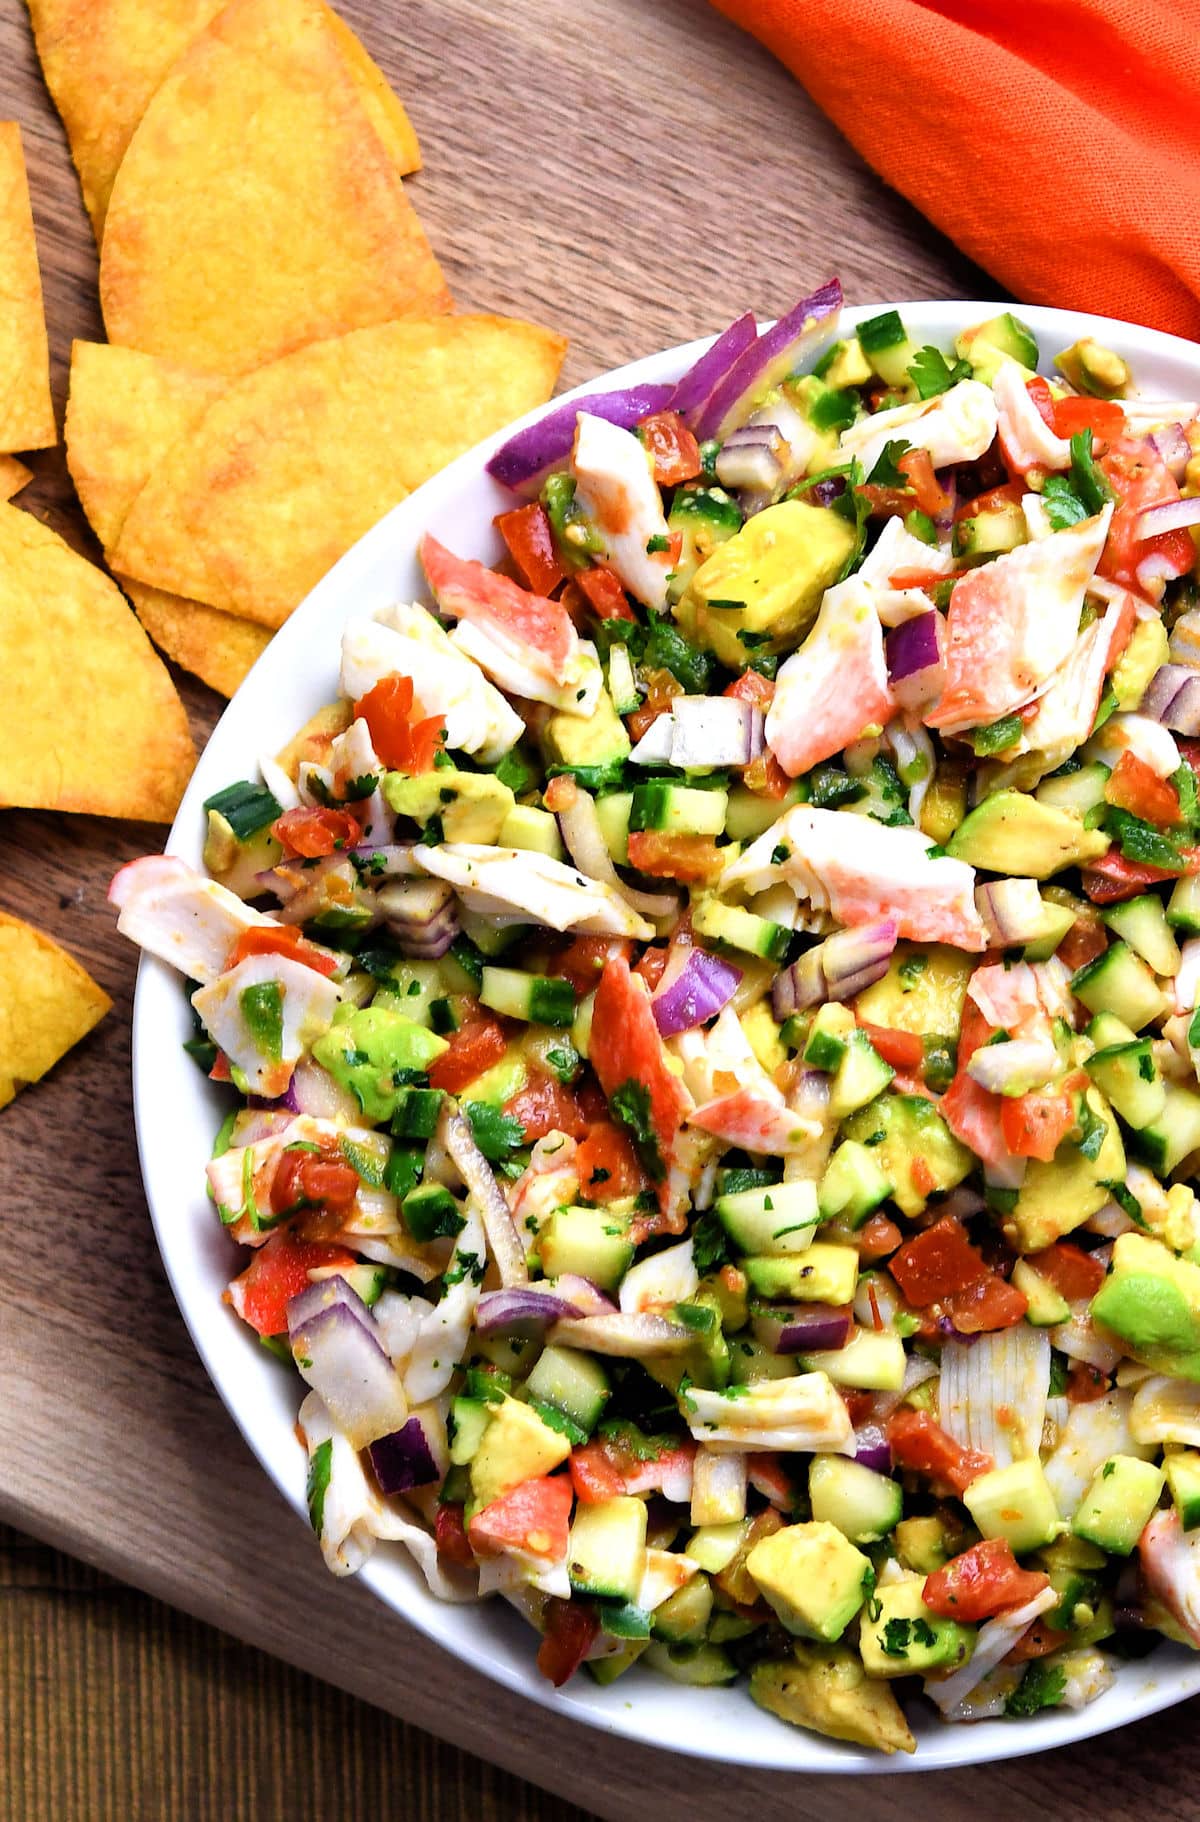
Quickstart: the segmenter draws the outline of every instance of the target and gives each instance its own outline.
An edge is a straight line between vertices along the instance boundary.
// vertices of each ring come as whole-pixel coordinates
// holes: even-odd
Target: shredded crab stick
[[[292,1372],[308,1513],[331,1571],[353,1573],[382,1541],[400,1543],[440,1599],[505,1598],[540,1637],[529,1653],[552,1684],[654,1674],[730,1690],[788,1723],[879,1753],[917,1749],[902,1704],[922,1688],[947,1724],[1086,1706],[1110,1686],[1126,1627],[1200,1650],[1200,620],[1193,605],[1200,506],[1198,407],[1126,397],[1137,376],[1088,337],[1041,374],[1035,336],[1011,312],[963,329],[952,348],[915,347],[894,310],[844,329],[834,283],[760,334],[748,316],[679,382],[604,395],[604,415],[563,405],[498,451],[494,466],[522,495],[495,523],[507,555],[497,571],[423,538],[424,597],[347,624],[332,699],[283,750],[203,804],[204,873],[168,855],[130,863],[112,883],[121,930],[186,975],[195,1025],[186,1047],[224,1104],[194,1218],[221,1223],[231,1260],[224,1312]]]

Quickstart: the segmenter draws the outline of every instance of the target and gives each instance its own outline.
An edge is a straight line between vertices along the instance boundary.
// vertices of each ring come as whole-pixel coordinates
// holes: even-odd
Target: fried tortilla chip
[[[11,121],[0,123],[0,452],[27,451],[49,447],[58,441],[49,383],[49,355],[34,229],[19,126]]]
[[[156,645],[165,655],[226,697],[231,697],[269,642],[271,633],[256,623],[153,588],[128,578],[118,577],[141,622]]]
[[[320,0],[232,0],[172,67],[137,127],[113,185],[101,248],[100,291],[108,339],[205,372],[240,374],[312,341],[397,317],[427,316],[450,308],[449,292],[376,124],[382,110],[377,93],[368,106],[331,15]]]
[[[217,587],[190,590],[199,599],[276,628],[334,563],[394,505],[465,449],[550,396],[567,346],[559,335],[527,323],[495,316],[463,316],[386,324],[308,347],[230,385],[157,468],[129,512],[111,555],[117,571],[180,593],[179,575],[207,570]]]
[[[31,470],[13,455],[0,455],[0,502],[11,499],[33,479]]]
[[[63,120],[97,241],[101,238],[112,185],[133,133],[175,62],[226,5],[223,0],[93,0],[27,0],[46,84]],[[417,139],[403,108],[350,28],[331,13],[335,31],[380,136],[401,174],[420,168]]]
[[[185,711],[165,669],[115,584],[38,520],[10,505],[0,505],[0,778],[0,803],[163,822],[172,819],[196,759]]]
[[[0,911],[0,1108],[10,1104],[19,1088],[39,1080],[105,1016],[113,1003],[84,968],[52,939],[24,921]]]

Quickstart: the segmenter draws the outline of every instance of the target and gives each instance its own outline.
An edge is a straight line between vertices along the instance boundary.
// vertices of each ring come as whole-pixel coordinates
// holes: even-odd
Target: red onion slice
[[[1185,666],[1168,663],[1158,669],[1144,693],[1139,711],[1174,732],[1193,737],[1200,732],[1200,676]]]
[[[783,473],[787,445],[777,426],[772,424],[742,426],[727,438],[717,455],[715,468],[718,481],[728,489],[747,489],[770,496],[777,486]]]
[[[695,1333],[685,1326],[651,1314],[618,1312],[585,1318],[561,1320],[549,1334],[551,1344],[570,1346],[613,1357],[636,1358],[684,1351],[695,1343]]]
[[[912,710],[923,708],[941,694],[944,678],[945,623],[940,613],[932,609],[927,613],[917,615],[888,630],[885,635],[885,653],[894,698],[901,708]]]
[[[729,1003],[742,979],[742,970],[726,960],[698,947],[685,947],[677,944],[673,946],[664,975],[652,997],[652,1010],[662,1037],[670,1037],[704,1024]]]
[[[475,1327],[480,1334],[511,1333],[530,1335],[541,1333],[553,1323],[561,1319],[580,1316],[584,1311],[554,1290],[526,1286],[483,1293],[476,1308]]]
[[[755,1313],[752,1325],[756,1339],[778,1356],[842,1349],[847,1343],[852,1329],[852,1308],[813,1303],[763,1306]]]
[[[357,1450],[399,1429],[407,1422],[408,1410],[403,1384],[378,1340],[345,1303],[334,1302],[288,1332],[293,1358],[305,1382],[318,1394],[336,1424]]]
[[[443,1104],[436,1135],[457,1168],[468,1190],[470,1197],[482,1220],[489,1249],[505,1288],[527,1285],[529,1276],[525,1248],[511,1211],[486,1161],[476,1145],[467,1122],[461,1113],[447,1100]]]
[[[886,1475],[890,1474],[892,1466],[891,1450],[883,1426],[877,1423],[867,1423],[855,1430],[853,1459],[875,1472]]]
[[[400,1495],[420,1487],[436,1483],[441,1477],[421,1419],[414,1414],[400,1429],[374,1441],[368,1447],[370,1462],[381,1492],[386,1496]]]
[[[694,418],[735,363],[755,342],[757,335],[757,323],[752,313],[747,312],[719,335],[678,382],[670,398],[668,408],[678,412],[694,429]]]
[[[336,1307],[343,1309],[357,1320],[370,1336],[382,1347],[377,1326],[369,1309],[344,1277],[336,1275],[312,1283],[289,1300],[287,1306],[288,1333],[290,1338],[315,1317],[327,1310]]]
[[[1035,880],[1022,878],[1004,878],[975,888],[975,903],[990,940],[998,945],[1006,947],[1033,941],[1039,935],[1045,915],[1045,909]]]
[[[885,975],[898,938],[898,923],[894,918],[884,917],[854,928],[835,932],[776,977],[771,995],[776,1018],[782,1020],[794,1013],[829,1000],[847,1001]]]
[[[578,1314],[585,1317],[616,1312],[617,1304],[590,1279],[570,1273],[565,1273],[550,1282],[554,1293],[573,1304]]]
[[[796,370],[802,360],[818,355],[835,337],[843,299],[840,283],[835,278],[804,299],[747,348],[714,391],[699,416],[695,431],[701,441],[716,437],[726,439],[760,398]]]
[[[577,415],[581,410],[629,430],[643,418],[668,408],[675,388],[665,384],[644,383],[624,389],[593,394],[566,401],[507,440],[485,465],[489,475],[514,491],[531,496],[537,493],[547,475],[569,461],[575,436]]]
[[[1175,500],[1146,510],[1139,517],[1136,527],[1136,535],[1139,540],[1149,539],[1176,530],[1189,528],[1200,523],[1200,496]]]
[[[1192,453],[1181,423],[1162,426],[1154,431],[1150,439],[1171,475],[1177,483],[1183,480]]]

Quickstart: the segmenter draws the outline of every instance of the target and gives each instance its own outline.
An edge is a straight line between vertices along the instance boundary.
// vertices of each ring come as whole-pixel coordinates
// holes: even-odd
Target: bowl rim
[[[996,1762],[1075,1743],[1158,1712],[1200,1691],[1200,1658],[1168,1644],[1157,1648],[1152,1658],[1120,1666],[1116,1684],[1084,1710],[1051,1710],[1028,1722],[931,1723],[918,1729],[918,1753],[886,1757],[792,1728],[752,1706],[746,1691],[689,1689],[686,1704],[675,1693],[681,1686],[636,1668],[607,1689],[591,1683],[556,1691],[537,1673],[528,1625],[495,1601],[460,1607],[437,1600],[399,1545],[381,1545],[358,1574],[389,1610],[484,1675],[549,1710],[643,1745],[759,1771],[797,1771],[852,1776],[944,1770]],[[188,1107],[193,1139],[200,1123],[209,1136],[216,1122],[202,1118],[216,1096],[179,1047],[190,1015],[175,972],[145,955],[138,968],[132,1015],[133,1106],[140,1168],[157,1244],[175,1300],[203,1366],[247,1445],[285,1500],[306,1523],[303,1463],[293,1442],[287,1463],[278,1445],[277,1414],[259,1409],[264,1401],[299,1403],[290,1379],[273,1388],[261,1371],[277,1369],[196,1270],[219,1272],[218,1245],[230,1246],[225,1235],[199,1232],[200,1222],[216,1228],[199,1184],[180,1183],[178,1108]],[[448,532],[457,506],[478,490],[504,506],[514,497],[485,476],[484,463],[515,431],[592,392],[677,377],[716,339],[708,334],[602,373],[533,410],[463,454],[386,515],[324,577],[280,629],[223,712],[205,746],[165,843],[165,850],[200,866],[202,800],[236,773],[237,753],[249,770],[264,747],[245,737],[270,700],[269,685],[327,674],[344,621],[367,608],[357,591],[395,600],[404,590],[381,579],[406,549],[410,560],[432,514]],[[1016,306],[1044,346],[1065,346],[1086,334],[1098,337],[1137,364],[1148,361],[1188,370],[1200,398],[1200,348],[1164,332],[1047,306]],[[845,307],[841,321],[848,329],[884,309],[895,309],[922,334],[945,344],[958,329],[1014,307],[1005,301],[939,299]],[[256,1379],[263,1396],[246,1397],[245,1386]],[[477,1623],[464,1629],[456,1616],[466,1611]],[[295,731],[294,711],[282,724]]]

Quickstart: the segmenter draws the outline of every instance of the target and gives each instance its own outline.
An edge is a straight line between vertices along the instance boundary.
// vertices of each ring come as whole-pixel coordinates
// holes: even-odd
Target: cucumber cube
[[[401,1205],[404,1222],[414,1240],[424,1243],[439,1237],[457,1235],[465,1225],[465,1219],[453,1195],[443,1185],[431,1182],[422,1184],[410,1190],[404,1197]]]
[[[651,1623],[653,1636],[672,1644],[696,1642],[704,1638],[713,1609],[713,1595],[711,1583],[706,1575],[699,1573],[654,1610]]]
[[[701,901],[693,912],[692,923],[697,934],[725,944],[730,947],[772,961],[782,961],[788,949],[792,932],[784,926],[762,917],[740,906],[726,905],[712,897]]]
[[[1178,971],[1181,959],[1178,945],[1172,933],[1162,901],[1151,893],[1115,905],[1102,912],[1102,921],[1131,947],[1159,975],[1173,977]]]
[[[548,1219],[539,1236],[539,1250],[544,1276],[555,1278],[567,1273],[590,1278],[605,1291],[615,1290],[633,1258],[634,1248],[628,1237],[626,1222],[611,1209],[572,1206],[556,1209]]]
[[[847,1139],[840,1144],[831,1156],[818,1190],[818,1206],[822,1220],[841,1218],[856,1229],[892,1192],[893,1185],[872,1150],[857,1140]]]
[[[802,1252],[809,1247],[820,1218],[815,1184],[799,1181],[791,1183],[780,1183],[720,1196],[715,1202],[715,1210],[733,1245],[741,1252],[765,1256],[777,1256]]]
[[[634,1602],[638,1593],[646,1563],[647,1507],[642,1499],[623,1495],[593,1504],[579,1504],[571,1529],[568,1553],[568,1570],[573,1591],[589,1595]]]
[[[1178,879],[1166,908],[1166,919],[1169,926],[1187,936],[1200,935],[1200,875],[1188,875]]]
[[[1069,1305],[1052,1283],[1044,1277],[1023,1258],[1019,1258],[1014,1266],[1011,1277],[1012,1285],[1027,1298],[1026,1320],[1034,1327],[1051,1327],[1069,1321],[1071,1313]]]
[[[604,1369],[594,1357],[574,1349],[550,1345],[544,1348],[526,1383],[527,1393],[533,1403],[551,1408],[573,1422],[586,1436],[591,1434],[610,1395],[610,1389]]]
[[[1085,1064],[1088,1073],[1100,1088],[1116,1111],[1127,1124],[1138,1130],[1151,1126],[1163,1113],[1166,1103],[1166,1087],[1153,1059],[1150,1037],[1097,1051]]]
[[[449,1427],[452,1440],[450,1444],[450,1459],[453,1464],[463,1466],[469,1464],[477,1452],[493,1414],[492,1408],[484,1399],[460,1396],[452,1400]]]
[[[1124,941],[1118,941],[1104,953],[1079,969],[1070,981],[1071,991],[1093,1012],[1111,1012],[1137,1032],[1167,1009],[1168,1001],[1150,968]]]
[[[1006,1538],[1017,1555],[1047,1545],[1063,1528],[1051,1490],[1039,1461],[1031,1457],[991,1471],[975,1479],[961,1495],[977,1527],[985,1538]]]
[[[1115,1455],[1106,1460],[1094,1475],[1075,1514],[1072,1524],[1074,1534],[1114,1555],[1129,1556],[1158,1503],[1165,1481],[1163,1468],[1130,1455]]]
[[[881,1058],[864,1032],[855,1029],[848,1040],[845,1054],[837,1070],[830,1093],[829,1112],[832,1119],[841,1120],[868,1104],[888,1086],[896,1071]]]
[[[704,1687],[726,1685],[736,1680],[738,1673],[736,1664],[721,1647],[708,1643],[696,1645],[671,1645],[654,1640],[645,1651],[644,1659],[648,1666],[680,1683],[691,1686]]]
[[[718,835],[724,832],[729,792],[719,789],[699,789],[675,784],[666,780],[656,779],[637,786],[633,792],[629,824],[630,831],[656,830],[674,834]]]
[[[804,1370],[823,1370],[833,1383],[859,1389],[887,1391],[899,1391],[903,1385],[906,1363],[903,1341],[898,1334],[859,1328],[842,1349],[814,1351],[802,1357]]]
[[[856,1546],[878,1541],[890,1533],[901,1517],[903,1496],[898,1483],[846,1457],[830,1455],[815,1455],[810,1463],[809,1494],[814,1521],[832,1524]]]
[[[839,1068],[847,1052],[847,1047],[857,1027],[853,1012],[845,1005],[834,1001],[821,1006],[813,1017],[803,1055],[803,1061],[813,1067],[831,1073]]]
[[[576,1014],[576,993],[570,982],[564,979],[527,974],[519,970],[485,966],[482,970],[479,997],[482,1003],[500,1014],[517,1019],[561,1027],[570,1026]]]

